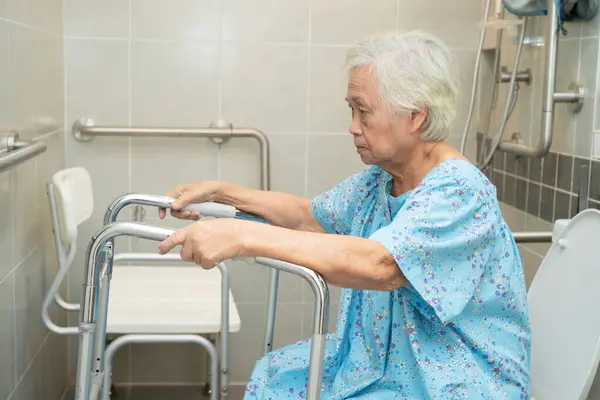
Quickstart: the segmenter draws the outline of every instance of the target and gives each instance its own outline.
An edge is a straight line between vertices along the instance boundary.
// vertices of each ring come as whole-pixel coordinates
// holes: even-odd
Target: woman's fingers
[[[197,212],[185,210],[183,211],[179,211],[173,210],[171,209],[170,213],[174,218],[190,220],[196,220],[200,219],[200,214]]]
[[[209,197],[209,193],[207,191],[206,185],[198,184],[185,184],[177,187],[167,192],[166,196],[175,198],[170,208],[170,212],[173,217],[181,219],[197,220],[200,219],[200,213],[193,211],[181,210],[190,204],[198,202],[204,201]],[[161,219],[165,218],[167,211],[163,208],[159,208],[158,212],[160,220]]]

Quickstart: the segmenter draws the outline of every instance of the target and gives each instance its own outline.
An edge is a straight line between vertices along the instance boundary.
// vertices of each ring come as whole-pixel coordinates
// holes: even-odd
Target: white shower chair
[[[597,371],[600,358],[600,318],[595,315],[596,308],[600,303],[600,246],[597,238],[600,233],[600,211],[593,209],[586,209],[569,221],[560,220],[555,223],[552,246],[542,262],[529,288],[528,296],[532,333],[531,366],[530,370],[532,395],[532,400],[585,400],[588,396]]]
[[[171,255],[162,257],[156,253],[118,253],[114,255],[115,263],[112,274],[106,331],[107,335],[170,335],[165,342],[179,342],[177,335],[202,335],[215,336],[221,333],[223,325],[229,325],[229,332],[238,332],[241,328],[240,317],[229,286],[226,266],[222,263],[212,270],[205,270],[193,264],[182,262],[182,266],[167,266],[159,262],[181,260]],[[77,327],[61,327],[54,324],[49,316],[49,307],[53,300],[67,311],[80,311],[80,305],[66,302],[59,294],[59,288],[74,259],[79,226],[91,217],[93,210],[93,194],[90,176],[83,167],[63,169],[54,175],[51,183],[47,185],[53,231],[59,264],[58,272],[46,296],[43,306],[42,317],[48,329],[58,334],[75,335],[80,333]],[[221,395],[226,399],[228,370],[221,359]],[[134,266],[118,265],[118,261],[146,261],[155,265]],[[229,313],[228,323],[222,316],[227,318],[227,313],[221,311],[222,304],[227,304],[224,293],[228,293]],[[228,349],[221,349],[222,359],[227,359]],[[221,340],[220,346],[227,346],[228,340]],[[210,391],[207,378],[207,391]],[[105,370],[111,370],[110,365]]]

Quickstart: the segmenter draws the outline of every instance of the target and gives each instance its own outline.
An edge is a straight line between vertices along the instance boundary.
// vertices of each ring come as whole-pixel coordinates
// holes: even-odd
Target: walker
[[[75,399],[80,400],[96,400],[101,395],[106,399],[110,385],[110,362],[117,348],[126,343],[143,342],[161,342],[172,341],[171,335],[127,335],[115,340],[105,349],[108,297],[114,257],[114,238],[121,236],[131,236],[160,242],[173,234],[176,230],[156,227],[144,223],[122,222],[115,222],[120,211],[127,205],[136,204],[160,208],[171,208],[175,198],[142,194],[127,194],[116,199],[109,207],[105,215],[103,227],[94,234],[88,246],[86,254],[85,279],[79,326],[80,338],[78,353]],[[307,280],[315,295],[313,328],[308,379],[307,400],[319,400],[329,308],[329,293],[327,285],[322,276],[307,268],[278,260],[258,257],[245,259],[273,269],[285,271],[299,276]],[[181,340],[200,344],[207,349],[211,363],[211,387],[218,388],[219,364],[222,379],[226,377],[227,359],[227,347],[222,348],[220,361],[215,346],[208,339],[195,335],[179,335]],[[190,204],[186,209],[199,212],[204,216],[219,218],[233,218],[266,222],[258,217],[241,212],[231,206],[215,203]],[[266,329],[267,335],[272,334],[274,322],[268,319]],[[160,259],[181,259],[177,256],[171,255],[161,256],[157,254]],[[211,393],[211,400],[218,400],[218,391],[214,389]]]

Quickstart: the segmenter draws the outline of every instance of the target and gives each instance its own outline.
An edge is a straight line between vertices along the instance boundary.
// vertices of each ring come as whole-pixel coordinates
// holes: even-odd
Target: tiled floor
[[[203,395],[203,387],[199,386],[137,386],[135,387],[117,387],[117,395],[113,400],[207,400],[210,398]],[[243,400],[244,387],[232,387],[229,394],[228,400]],[[74,388],[69,388],[61,400],[70,400],[74,399]]]

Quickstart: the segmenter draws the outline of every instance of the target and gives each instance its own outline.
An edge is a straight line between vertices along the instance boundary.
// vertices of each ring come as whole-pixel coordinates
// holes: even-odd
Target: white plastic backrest
[[[596,308],[600,302],[600,244],[598,238],[600,231],[600,211],[593,209],[587,209],[573,218],[553,244],[543,261],[530,286],[528,295],[532,334],[531,369],[532,394],[536,399],[551,400],[584,400],[591,387],[600,360],[600,317]]]
[[[62,241],[67,244],[72,244],[77,240],[78,226],[92,216],[93,208],[93,194],[91,180],[88,171],[81,167],[76,167],[58,171],[53,177],[53,181],[60,232]]]

